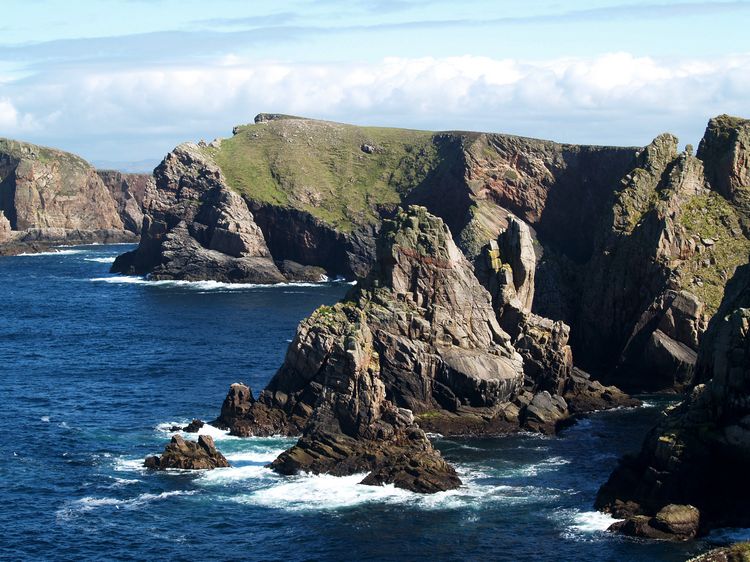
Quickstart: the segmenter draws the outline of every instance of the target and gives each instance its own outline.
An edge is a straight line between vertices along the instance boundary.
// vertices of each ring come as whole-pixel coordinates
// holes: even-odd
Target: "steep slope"
[[[97,172],[116,203],[118,212],[125,229],[140,235],[144,216],[143,212],[144,202],[147,190],[154,190],[154,179],[152,174],[130,173],[125,173],[114,170],[97,170]]]
[[[744,196],[747,177],[747,121],[724,116],[711,121],[696,159],[691,150],[679,153],[675,136],[661,135],[645,148],[576,146],[500,134],[470,132],[429,132],[347,125],[264,113],[254,123],[235,128],[233,137],[193,146],[195,156],[221,172],[215,190],[239,195],[250,212],[247,229],[260,229],[266,248],[284,275],[317,279],[324,269],[330,276],[366,277],[375,261],[375,239],[383,219],[392,216],[399,205],[421,204],[448,225],[460,250],[477,265],[484,247],[509,225],[509,216],[527,224],[535,250],[535,293],[530,312],[569,325],[570,343],[581,365],[598,377],[632,389],[680,389],[690,384],[701,335],[710,316],[718,308],[726,281],[750,249],[745,230]],[[214,229],[210,212],[199,216],[188,207],[175,207],[168,221],[156,220],[165,231],[146,231],[139,250],[117,261],[113,271],[154,273],[164,278],[225,278],[234,281],[263,279],[246,266],[227,276],[225,267],[195,267],[185,271],[193,255],[203,264],[204,249],[219,251],[215,259],[225,261],[220,250],[208,247],[202,236],[171,236],[171,228],[186,228],[187,234]],[[158,177],[154,190],[154,202],[162,197],[170,199],[169,181]],[[180,182],[200,183],[200,177],[187,177],[201,169],[187,170]],[[164,252],[181,254],[180,260],[164,257]]]
[[[703,530],[718,526],[746,527],[750,522],[750,489],[747,485],[747,475],[750,468],[750,430],[748,426],[750,397],[750,264],[740,267],[727,287],[725,296],[719,310],[712,319],[701,343],[696,371],[699,383],[683,403],[667,411],[663,420],[648,435],[638,456],[624,458],[597,496],[597,507],[621,515],[644,514],[649,517],[667,504],[690,504],[698,508]]]
[[[58,150],[7,139],[0,139],[0,211],[7,219],[13,231],[7,238],[1,253],[10,253],[40,249],[54,243],[102,242],[133,241],[135,237],[133,233],[126,232],[115,202],[94,168],[78,156]]]

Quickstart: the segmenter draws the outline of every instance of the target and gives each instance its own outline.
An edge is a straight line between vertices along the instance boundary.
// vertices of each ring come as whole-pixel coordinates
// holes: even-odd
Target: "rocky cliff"
[[[711,320],[700,345],[696,369],[697,384],[684,402],[666,411],[663,420],[650,432],[637,456],[624,458],[597,495],[597,507],[622,516],[650,517],[667,504],[690,504],[700,510],[700,525],[703,530],[718,526],[743,527],[750,525],[750,489],[747,485],[747,475],[750,467],[750,356],[750,264],[738,269],[727,289],[718,311]]]
[[[566,336],[580,363],[599,377],[633,389],[679,389],[690,385],[699,341],[708,319],[718,306],[726,282],[750,246],[745,225],[747,121],[723,116],[711,121],[696,158],[690,149],[680,153],[675,136],[664,134],[643,149],[568,145],[507,135],[464,132],[429,132],[354,126],[272,114],[260,114],[254,124],[235,127],[233,137],[190,146],[191,157],[204,164],[182,168],[179,182],[198,186],[206,169],[218,173],[210,192],[235,202],[246,229],[259,232],[268,253],[287,279],[300,270],[308,280],[320,272],[303,268],[315,265],[331,275],[365,277],[375,262],[375,239],[383,219],[392,216],[398,205],[418,204],[445,220],[459,249],[476,265],[487,243],[496,242],[512,216],[529,228],[535,264],[515,264],[514,275],[534,278],[535,290],[530,312],[570,326]],[[173,197],[175,174],[157,174],[145,235],[138,250],[115,263],[114,271],[152,273],[158,277],[273,282],[281,279],[264,259],[233,268],[239,255],[196,232],[214,231],[213,213],[195,213],[199,201],[186,206]],[[185,144],[167,157],[162,169],[186,150]],[[529,303],[517,286],[516,293],[526,309]]]
[[[411,206],[385,222],[378,238],[375,264],[368,276],[339,305],[321,307],[300,325],[281,368],[256,400],[247,386],[233,384],[215,423],[237,435],[303,434],[298,444],[271,465],[284,474],[302,470],[340,474],[371,470],[365,483],[392,482],[424,493],[455,486],[458,479],[424,437],[423,428],[445,433],[494,433],[527,429],[552,432],[573,413],[562,394],[571,396],[584,411],[584,395],[595,408],[627,404],[627,398],[614,388],[605,388],[589,381],[583,373],[574,373],[564,327],[520,310],[514,338],[500,326],[492,297],[474,275],[472,265],[457,247],[446,224],[422,207]],[[527,244],[509,244],[511,263],[524,263]],[[510,229],[508,239],[518,239],[520,230]]]
[[[143,210],[146,191],[153,192],[154,188],[153,174],[125,173],[113,170],[98,170],[97,172],[116,203],[118,212],[125,229],[140,235],[144,218]]]
[[[0,209],[12,231],[6,235],[0,254],[43,249],[51,244],[132,241],[136,239],[135,231],[127,232],[115,201],[95,169],[79,157],[66,152],[7,139],[0,139]]]

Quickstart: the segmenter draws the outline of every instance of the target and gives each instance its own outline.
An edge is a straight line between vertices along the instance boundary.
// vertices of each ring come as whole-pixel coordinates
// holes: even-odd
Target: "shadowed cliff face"
[[[747,509],[750,499],[747,476],[750,465],[750,428],[748,424],[750,407],[750,264],[739,267],[732,281],[727,285],[725,297],[717,313],[712,319],[701,343],[696,367],[698,384],[684,403],[667,411],[664,420],[648,435],[638,456],[625,458],[600,490],[597,500],[597,507],[623,515],[637,513],[651,515],[668,503],[690,504],[700,509],[702,526],[706,529],[716,526],[744,527],[750,524],[750,514]]]

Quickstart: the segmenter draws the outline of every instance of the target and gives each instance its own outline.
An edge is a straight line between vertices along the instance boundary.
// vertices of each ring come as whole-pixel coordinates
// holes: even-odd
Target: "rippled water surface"
[[[706,542],[686,544],[642,543],[609,535],[603,531],[612,520],[591,510],[594,495],[622,453],[636,448],[664,402],[650,397],[651,407],[597,414],[552,439],[528,435],[488,439],[436,439],[437,446],[459,470],[466,485],[458,490],[424,497],[390,487],[377,488],[356,485],[361,476],[338,478],[326,476],[280,477],[263,467],[294,440],[285,439],[236,439],[207,426],[233,467],[204,473],[152,473],[140,468],[145,455],[160,452],[170,435],[169,426],[195,418],[214,419],[230,382],[243,381],[259,391],[279,366],[298,322],[320,304],[337,302],[350,287],[343,283],[266,287],[201,283],[152,282],[107,274],[111,261],[129,246],[85,246],[41,255],[0,258],[2,310],[0,317],[0,394],[5,415],[5,430],[0,435],[0,553],[1,559],[268,560],[681,560],[708,547]]]

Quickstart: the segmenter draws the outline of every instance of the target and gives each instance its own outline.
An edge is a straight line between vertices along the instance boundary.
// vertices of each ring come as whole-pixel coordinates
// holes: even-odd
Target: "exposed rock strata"
[[[410,207],[384,223],[377,245],[378,263],[341,304],[321,307],[300,325],[282,366],[256,401],[247,385],[233,384],[215,424],[239,435],[303,434],[299,442],[271,465],[280,472],[291,473],[302,470],[343,474],[371,471],[363,483],[391,483],[424,493],[458,486],[457,476],[430,444],[420,427],[447,433],[489,433],[527,429],[551,432],[571,416],[566,401],[557,391],[549,392],[525,373],[523,357],[513,348],[511,336],[500,327],[491,297],[474,276],[472,266],[456,246],[446,225],[421,207]],[[597,393],[602,387],[590,382],[585,375],[568,373],[562,386],[578,395]],[[531,353],[545,349],[544,336],[528,335],[537,342],[524,348]],[[608,397],[614,405],[618,398],[614,393]]]
[[[750,468],[750,366],[750,264],[740,268],[727,286],[724,299],[701,341],[695,376],[698,384],[683,403],[666,411],[664,418],[648,435],[637,457],[625,457],[598,494],[596,507],[621,515],[652,515],[669,503],[690,504],[699,509],[702,529],[720,526],[747,526],[750,522],[750,489],[747,485],[747,475]]]
[[[133,242],[138,237],[125,229],[114,200],[94,168],[78,156],[62,151],[6,139],[0,139],[0,211],[4,218],[0,220],[0,255],[43,251],[55,245],[92,243]]]
[[[205,435],[199,435],[197,442],[187,441],[178,435],[174,435],[161,456],[152,456],[145,459],[144,466],[148,468],[161,470],[174,469],[207,470],[230,466],[227,460],[216,448],[212,437]]]
[[[221,170],[206,158],[199,146],[188,143],[178,146],[154,171],[157,188],[147,194],[142,236],[138,249],[118,257],[112,269],[117,272],[142,274],[147,272],[155,279],[176,279],[191,280],[212,279],[229,282],[276,283],[286,280],[274,263],[259,228],[241,197],[227,188]]]
[[[152,174],[125,173],[112,170],[97,170],[98,174],[114,199],[120,217],[125,229],[140,235],[144,217],[143,213],[144,201],[147,190],[154,190],[154,180]]]

